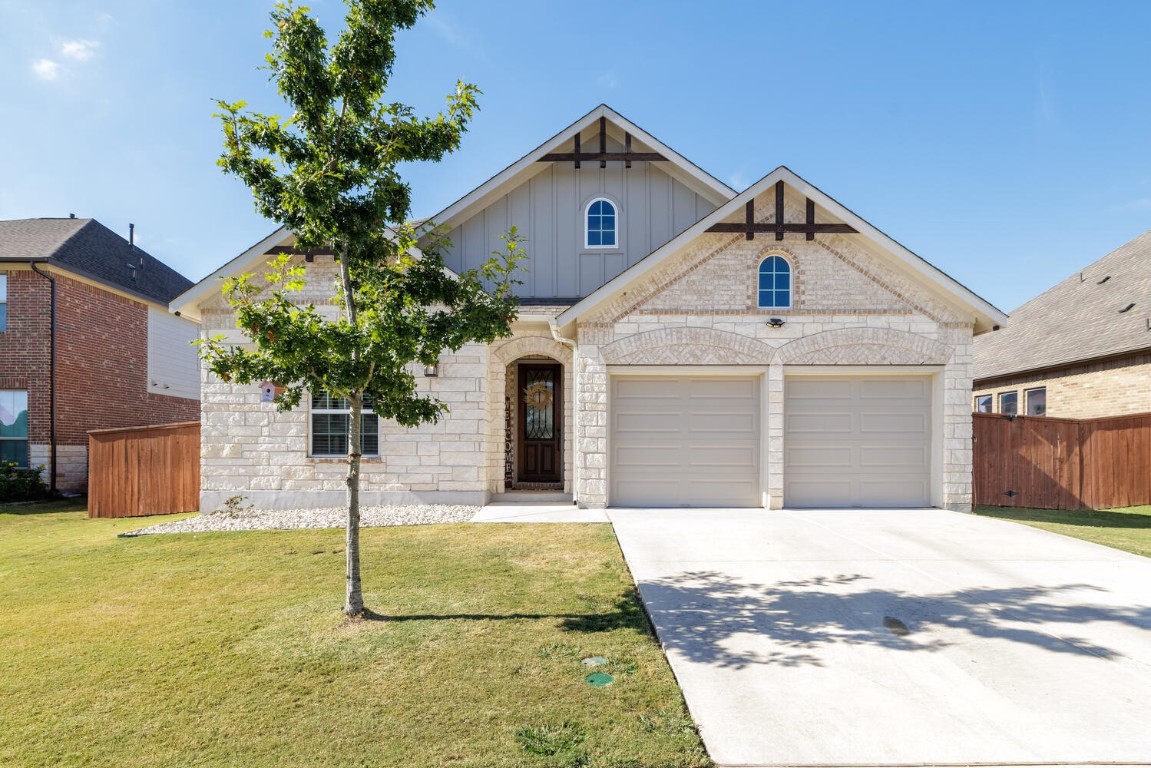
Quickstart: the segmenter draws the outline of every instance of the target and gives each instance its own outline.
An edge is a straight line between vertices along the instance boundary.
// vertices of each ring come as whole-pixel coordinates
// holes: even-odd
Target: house
[[[368,418],[361,494],[365,503],[404,502],[482,503],[508,491],[561,491],[581,506],[917,507],[969,508],[971,493],[971,337],[1004,322],[1004,314],[783,166],[739,194],[607,106],[601,105],[432,218],[451,233],[444,264],[457,272],[475,266],[500,247],[499,235],[514,224],[527,239],[527,267],[513,337],[448,355],[420,381],[452,409],[440,424],[409,430]],[[205,370],[203,380],[202,510],[238,494],[266,508],[343,504],[347,419],[346,404],[318,392],[293,412],[277,413],[258,388],[223,383]],[[293,249],[292,234],[281,228],[172,302],[173,309],[202,322],[202,332],[240,339],[217,278],[257,270],[271,254]],[[308,262],[307,300],[330,304],[334,270],[330,256]]]
[[[1091,418],[1151,412],[1151,230],[1129,242],[1022,305],[1011,316],[1009,325],[976,339],[973,405],[977,412],[1072,418]]]
[[[45,481],[61,492],[83,492],[87,487],[88,430],[199,419],[199,377],[196,350],[188,343],[199,335],[195,323],[169,315],[167,303],[190,286],[191,282],[95,220],[70,217],[0,221],[0,458],[24,466],[45,466]]]

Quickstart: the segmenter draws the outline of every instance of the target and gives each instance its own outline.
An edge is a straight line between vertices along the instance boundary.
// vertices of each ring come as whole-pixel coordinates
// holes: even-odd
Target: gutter
[[[978,377],[973,377],[973,387],[979,388],[1000,386],[1011,380],[1036,378],[1046,374],[1065,371],[1071,369],[1119,361],[1126,358],[1147,355],[1151,354],[1151,347],[1137,347],[1132,349],[1089,358],[1082,358],[1065,362]]]
[[[553,318],[549,318],[548,323],[553,339],[561,344],[570,347],[573,353],[572,364],[573,391],[572,396],[572,420],[573,424],[572,441],[572,488],[573,502],[578,508],[579,463],[576,459],[577,451],[578,409],[580,386],[580,379],[576,340],[562,336]]]
[[[35,261],[28,261],[30,268],[39,275],[50,282],[50,359],[49,363],[50,379],[50,401],[49,416],[51,457],[50,458],[50,490],[54,495],[57,491],[57,474],[58,470],[57,451],[56,387],[57,335],[57,284],[55,278],[38,268]]]

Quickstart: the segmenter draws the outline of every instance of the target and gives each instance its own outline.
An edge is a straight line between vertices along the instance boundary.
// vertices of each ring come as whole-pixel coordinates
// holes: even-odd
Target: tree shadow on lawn
[[[1051,623],[1066,625],[1108,622],[1151,630],[1151,607],[1090,605],[1080,599],[1057,601],[1058,595],[1099,588],[1076,583],[1053,587],[982,588],[923,595],[891,590],[860,588],[870,578],[856,574],[764,585],[742,582],[722,573],[701,571],[640,583],[640,590],[666,650],[696,662],[736,669],[757,665],[822,666],[819,650],[833,645],[874,646],[895,650],[936,652],[953,645],[956,634],[1016,642],[1063,654],[1088,654],[1109,659],[1122,654],[1084,637],[1052,634]]]
[[[472,620],[477,621],[533,620],[555,619],[560,621],[559,628],[565,631],[585,633],[609,632],[619,629],[628,629],[643,635],[654,636],[654,631],[643,610],[637,593],[632,589],[621,594],[614,603],[611,611],[595,613],[516,613],[486,614],[478,613],[387,615],[366,609],[363,616],[364,621],[394,622]]]
[[[987,507],[981,506],[975,512],[980,515],[1008,520],[1075,525],[1105,528],[1151,529],[1151,514],[1117,512],[1100,510],[1053,510],[1026,508],[1000,507]]]

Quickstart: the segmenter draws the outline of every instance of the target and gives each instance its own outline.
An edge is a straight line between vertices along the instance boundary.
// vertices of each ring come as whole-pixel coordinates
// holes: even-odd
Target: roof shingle
[[[127,292],[165,305],[192,285],[191,281],[93,219],[32,219],[0,221],[0,262],[11,261],[45,260],[64,269],[113,285]]]
[[[1151,348],[1151,230],[1122,246],[1019,307],[1001,330],[977,336],[974,341],[974,376],[977,381],[1000,377],[1031,370],[1054,368],[1083,361]]]

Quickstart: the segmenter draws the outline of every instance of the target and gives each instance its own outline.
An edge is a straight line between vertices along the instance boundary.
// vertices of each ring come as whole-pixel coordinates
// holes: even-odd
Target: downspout
[[[51,275],[42,271],[37,267],[36,262],[30,261],[29,265],[32,270],[50,282],[50,358],[49,362],[50,384],[49,423],[50,429],[50,490],[54,495],[57,491],[57,465],[56,388],[57,332],[57,283]]]
[[[572,352],[572,375],[573,381],[572,404],[571,408],[572,412],[572,487],[573,503],[578,506],[579,470],[579,462],[575,459],[578,452],[577,441],[580,382],[579,365],[576,340],[562,336],[554,321],[549,318],[549,328],[554,340],[571,348]]]

